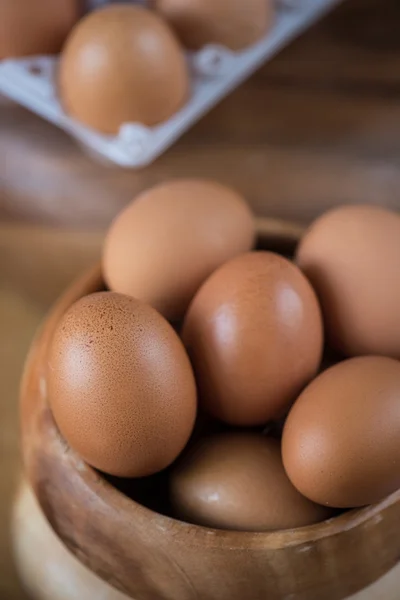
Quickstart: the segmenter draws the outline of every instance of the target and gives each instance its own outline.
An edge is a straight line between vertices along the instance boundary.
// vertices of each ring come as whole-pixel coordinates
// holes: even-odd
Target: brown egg
[[[195,297],[186,316],[182,333],[184,342],[192,359],[203,405],[215,417],[234,425],[257,425],[282,416],[300,391],[317,372],[322,356],[323,335],[320,311],[314,292],[306,279],[296,266],[281,256],[268,252],[254,252],[242,255],[225,264],[206,281]]]
[[[291,409],[284,428],[282,446],[284,466],[291,481],[302,494],[316,502],[339,508],[357,507],[377,502],[400,487],[400,363],[390,358],[378,357],[360,357],[347,360],[334,366],[317,377],[302,393]]]
[[[327,213],[318,219],[311,227],[300,244],[297,253],[297,262],[312,283],[320,299],[330,343],[348,356],[376,354],[400,358],[400,215],[383,208],[367,206],[344,206]]]
[[[242,0],[152,0],[153,5],[175,30],[185,46],[191,49],[199,49],[205,45],[213,43],[222,45],[234,50],[240,50],[255,43],[268,32],[274,21],[274,2],[270,0]]]
[[[170,496],[172,507],[178,517],[193,523],[205,526],[231,530],[264,531],[300,527],[326,519],[330,514],[326,508],[314,504],[302,496],[291,484],[283,468],[279,441],[252,433],[225,433],[205,439],[195,446],[173,470],[170,477]]]
[[[103,256],[103,272],[109,287],[116,291],[132,295],[150,304],[171,320],[181,319],[198,288],[213,271],[227,260],[251,248],[255,237],[255,224],[251,212],[242,197],[231,189],[211,181],[199,180],[176,180],[163,183],[143,193],[120,214],[111,226],[106,239]]]
[[[172,32],[159,16],[140,6],[118,4],[92,12],[77,25],[68,40],[62,54],[59,75],[59,91],[62,102],[70,115],[90,127],[109,134],[116,134],[122,124],[136,122],[151,126],[166,120],[179,109],[189,96],[189,77],[184,54]]]
[[[58,53],[71,29],[81,16],[83,11],[83,0],[0,0],[0,59],[32,55],[51,54]]]
[[[170,464],[178,455],[186,444],[194,426],[196,410],[196,397],[195,382],[188,358],[178,337],[169,324],[151,307],[133,298],[114,293],[102,292],[84,297],[71,307],[60,322],[53,339],[48,361],[48,385],[49,401],[58,427],[72,448],[78,452],[86,462],[107,473],[123,477],[139,477],[155,473]]]

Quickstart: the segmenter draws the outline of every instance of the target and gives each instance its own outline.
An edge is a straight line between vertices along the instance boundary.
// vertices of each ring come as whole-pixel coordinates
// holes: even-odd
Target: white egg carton
[[[66,131],[80,143],[89,153],[123,167],[137,168],[146,166],[161,154],[193,124],[265,62],[342,0],[278,0],[277,15],[275,25],[261,41],[241,52],[233,52],[221,46],[210,45],[194,53],[186,53],[192,75],[192,92],[188,103],[168,121],[153,127],[147,127],[137,123],[127,123],[121,126],[118,136],[107,136],[90,129],[68,117],[61,106],[57,96],[56,83],[57,56],[42,56],[0,61],[0,93],[32,111]],[[88,0],[91,6],[106,4],[111,0]],[[145,0],[136,0],[143,5]]]

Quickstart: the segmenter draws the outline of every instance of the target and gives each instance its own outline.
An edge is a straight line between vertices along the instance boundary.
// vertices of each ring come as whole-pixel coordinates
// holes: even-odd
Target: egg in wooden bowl
[[[67,443],[60,433],[50,409],[47,367],[53,334],[65,314],[75,302],[91,294],[105,290],[100,268],[96,268],[75,283],[59,300],[39,332],[30,352],[23,379],[21,409],[24,461],[27,474],[49,522],[71,551],[92,570],[117,588],[136,600],[168,599],[181,600],[200,598],[216,600],[269,599],[295,598],[301,600],[339,600],[367,587],[397,564],[400,545],[397,530],[400,514],[400,492],[396,492],[373,506],[349,511],[322,522],[307,526],[270,532],[234,531],[197,525],[171,517],[162,497],[154,507],[154,495],[162,486],[145,488],[142,480],[130,480],[129,494],[124,493],[111,481],[85,462]],[[302,227],[267,219],[257,221],[258,246],[267,250],[292,251],[302,233]]]

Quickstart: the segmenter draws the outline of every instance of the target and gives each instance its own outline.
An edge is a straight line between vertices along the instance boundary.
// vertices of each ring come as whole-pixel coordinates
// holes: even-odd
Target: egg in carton
[[[0,93],[15,101],[66,131],[91,155],[106,162],[128,168],[144,167],[152,162],[169,147],[188,129],[223,98],[250,76],[260,66],[330,9],[338,4],[341,0],[276,0],[276,15],[273,26],[259,41],[243,50],[233,50],[217,44],[208,44],[198,50],[185,50],[190,80],[190,94],[184,105],[168,119],[151,126],[138,122],[124,122],[114,134],[103,133],[87,126],[68,115],[60,101],[58,90],[57,72],[59,61],[57,56],[38,56],[0,61]],[[91,10],[113,2],[106,0],[88,0],[87,9]],[[150,0],[137,0],[129,3],[151,6]]]

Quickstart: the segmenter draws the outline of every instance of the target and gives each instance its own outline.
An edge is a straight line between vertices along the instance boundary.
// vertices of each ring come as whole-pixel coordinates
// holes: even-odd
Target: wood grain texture
[[[24,459],[27,476],[50,523],[72,552],[93,571],[117,588],[136,600],[263,600],[280,600],[291,598],[298,600],[340,600],[374,582],[397,564],[400,556],[400,490],[378,505],[347,513],[318,525],[287,531],[268,533],[253,533],[218,531],[183,523],[152,511],[120,492],[81,460],[68,446],[59,433],[47,404],[46,379],[46,358],[50,338],[61,316],[74,301],[84,295],[102,287],[100,268],[96,268],[78,281],[61,297],[45,323],[33,346],[26,367],[22,386],[21,403]],[[298,238],[299,231],[274,221],[271,227],[274,248],[278,237],[282,239],[285,250]],[[264,219],[261,224],[262,247],[269,248],[269,223]],[[131,481],[131,494],[139,484]]]
[[[79,227],[104,227],[120,208],[144,188],[170,177],[183,176],[211,177],[238,188],[259,214],[286,218],[306,222],[329,207],[343,203],[377,203],[400,208],[400,37],[399,33],[400,7],[398,0],[345,0],[343,4],[275,58],[213,110],[162,157],[149,167],[138,172],[100,165],[89,158],[62,132],[16,106],[0,106],[0,195],[3,215]]]

